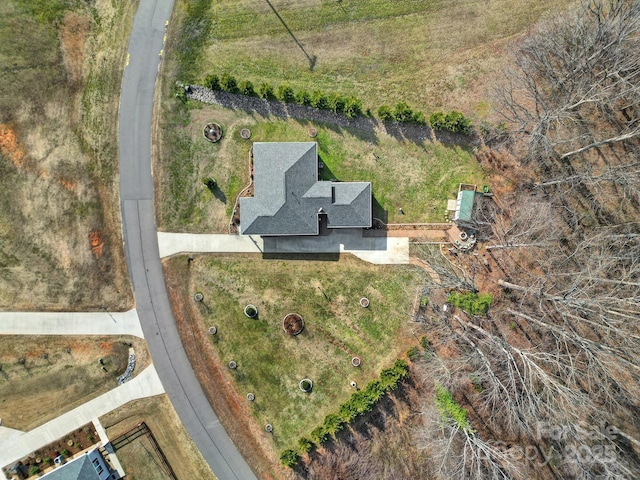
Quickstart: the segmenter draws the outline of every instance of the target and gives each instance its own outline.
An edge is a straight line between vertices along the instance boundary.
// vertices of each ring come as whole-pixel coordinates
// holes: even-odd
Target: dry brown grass
[[[184,428],[166,394],[133,401],[116,410],[100,418],[101,422],[110,438],[117,436],[136,426],[140,422],[144,421],[150,429],[176,475],[179,480],[212,480],[216,479]],[[159,475],[155,465],[156,459],[149,455],[144,443],[140,441],[139,445],[134,443],[117,452],[128,478],[134,478],[138,480],[164,478]]]
[[[136,372],[140,372],[150,364],[150,358],[144,341],[136,337],[98,337],[34,336],[1,336],[0,342],[0,415],[3,425],[20,430],[28,431],[118,386],[116,377],[126,370],[130,343],[133,347],[136,355]],[[98,362],[101,357],[108,371],[104,372]],[[71,353],[65,352],[68,347]]]
[[[0,191],[0,270],[0,308],[23,310],[81,310],[102,308],[125,309],[131,306],[132,299],[122,245],[117,175],[117,116],[121,73],[123,69],[127,36],[136,3],[116,5],[106,0],[97,0],[92,9],[81,7],[65,13],[53,24],[38,18],[36,13],[28,13],[14,0],[3,3],[0,11],[8,21],[0,21],[0,39],[11,38],[12,49],[0,57],[6,75],[4,85],[11,94],[0,96]],[[99,256],[87,235],[93,231],[99,231],[103,242],[102,251]],[[45,9],[46,5],[31,5],[26,8]]]

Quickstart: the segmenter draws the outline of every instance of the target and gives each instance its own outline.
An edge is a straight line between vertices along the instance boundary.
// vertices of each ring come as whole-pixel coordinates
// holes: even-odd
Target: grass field
[[[259,425],[274,424],[273,441],[277,449],[293,444],[300,435],[306,434],[354,391],[348,384],[352,379],[362,385],[377,376],[381,369],[388,366],[407,349],[408,315],[416,293],[417,276],[413,270],[404,266],[374,266],[347,255],[336,261],[308,261],[262,260],[254,256],[199,256],[191,263],[188,287],[191,292],[201,291],[205,301],[198,308],[203,330],[213,325],[219,329],[217,335],[208,335],[221,362],[224,366],[233,359],[239,367],[229,373],[236,383],[238,395],[242,397],[251,392],[256,398],[250,405]],[[301,335],[291,337],[282,328],[283,317],[290,312],[300,313],[306,325]],[[243,312],[244,306],[251,303],[260,311],[257,319],[248,319]],[[302,393],[297,384],[304,378],[310,378],[314,385],[312,393]],[[369,308],[361,308],[358,302],[364,295],[372,302]],[[354,368],[350,362],[355,355],[362,359],[362,367]],[[184,263],[184,257],[168,261],[168,269],[176,262]]]
[[[0,417],[4,426],[26,431],[30,430],[100,395],[117,386],[117,376],[125,372],[128,363],[129,343],[133,346],[136,356],[136,372],[142,371],[151,361],[144,341],[135,337],[85,337],[47,336],[2,336],[0,343]],[[102,358],[107,372],[103,371],[98,361]]]
[[[207,232],[226,233],[237,195],[249,183],[249,150],[253,141],[318,141],[319,155],[325,166],[322,176],[326,179],[336,178],[343,181],[371,181],[374,198],[374,215],[391,223],[443,222],[447,198],[455,198],[459,182],[482,184],[484,176],[471,151],[467,147],[448,146],[437,143],[415,143],[407,140],[399,141],[389,135],[293,120],[266,118],[216,106],[205,106],[188,112],[191,122],[187,125],[167,127],[163,136],[164,154],[159,158],[155,176],[159,195],[158,207],[160,228],[168,231]],[[223,125],[224,137],[217,145],[207,142],[202,135],[202,127],[211,120]],[[214,177],[220,188],[212,194],[203,183],[205,177]],[[245,127],[252,131],[251,141],[242,140],[238,132]],[[307,129],[311,125],[319,132],[315,139],[308,138]],[[404,215],[399,214],[399,208],[403,209]]]
[[[179,480],[216,480],[214,476],[184,428],[166,395],[160,395],[130,402],[100,418],[100,421],[105,428],[110,439],[120,435],[144,421],[150,429],[176,475]],[[118,450],[117,455],[129,479],[134,480],[161,480],[167,478],[158,467],[158,460],[146,439],[142,438]]]
[[[0,308],[27,310],[77,310],[102,308],[121,309],[129,307],[132,301],[122,246],[117,174],[117,117],[120,81],[126,56],[126,41],[137,2],[115,2],[100,0],[94,2],[64,1],[8,0],[0,3],[0,66],[3,76],[0,94],[0,251]]]
[[[431,0],[346,0],[338,1],[318,0],[284,1],[220,0],[208,7],[207,2],[177,2],[179,14],[193,20],[185,23],[183,33],[192,43],[202,37],[202,51],[195,59],[193,50],[181,56],[185,64],[180,74],[187,80],[203,78],[210,72],[234,74],[238,79],[248,79],[257,85],[264,81],[276,84],[287,82],[297,89],[317,89],[349,95],[356,94],[372,109],[384,103],[393,104],[403,100],[428,113],[436,108],[457,109],[482,117],[489,112],[485,98],[488,81],[496,74],[508,45],[549,10],[569,4],[571,0],[461,0],[453,1]],[[182,42],[181,52],[187,50]]]

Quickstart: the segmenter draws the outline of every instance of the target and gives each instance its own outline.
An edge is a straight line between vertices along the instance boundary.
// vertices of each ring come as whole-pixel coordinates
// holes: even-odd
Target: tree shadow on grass
[[[221,189],[217,188],[216,188],[212,190],[212,193],[215,198],[221,202],[225,204],[227,203],[227,198],[225,194]]]
[[[336,472],[344,470],[343,461],[349,461],[352,468],[367,467],[373,469],[369,473],[385,467],[381,465],[370,465],[365,459],[362,466],[359,461],[367,457],[366,445],[386,429],[391,421],[398,418],[400,405],[412,405],[408,394],[416,387],[414,381],[410,378],[401,383],[396,390],[379,401],[370,412],[358,419],[324,443],[320,449],[313,449],[307,455],[305,461],[300,461],[294,468],[297,478],[308,479],[327,478],[317,472],[322,471],[326,475],[328,471]]]

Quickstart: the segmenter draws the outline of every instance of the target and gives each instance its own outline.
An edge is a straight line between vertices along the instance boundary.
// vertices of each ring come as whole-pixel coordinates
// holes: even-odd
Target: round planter
[[[257,317],[258,313],[258,312],[257,308],[253,305],[249,304],[245,306],[244,311],[245,316],[249,318],[253,318]]]
[[[204,126],[203,132],[205,139],[213,143],[217,142],[221,139],[222,135],[222,128],[219,124],[215,123],[210,123]]]
[[[309,128],[308,130],[308,134],[311,138],[315,138],[317,135],[317,130],[314,128]]]
[[[230,361],[228,364],[229,368],[232,369],[236,369],[237,367],[237,363],[234,361]]]
[[[265,427],[264,426],[266,432],[271,433],[273,430],[273,426],[270,424],[266,424]]]
[[[462,231],[461,231],[459,235],[461,240],[465,241],[466,239],[467,241],[468,236],[466,232]]]
[[[241,138],[245,139],[246,140],[250,139],[251,135],[251,131],[247,128],[243,128],[242,130],[241,128],[240,134]]]
[[[253,402],[255,399],[255,395],[252,393],[248,393],[246,396],[247,400]]]
[[[369,299],[365,297],[362,297],[359,302],[359,305],[363,308],[368,308],[370,304]]]
[[[353,357],[351,361],[353,367],[359,367],[361,364],[361,359],[358,357]]]
[[[302,318],[299,314],[293,313],[289,313],[284,317],[283,322],[283,328],[286,333],[293,336],[298,335],[303,330],[304,326],[304,322]]]
[[[311,380],[307,378],[303,379],[299,382],[299,386],[300,390],[306,393],[310,392],[313,388],[313,384]]]
[[[214,326],[210,326],[208,330],[209,334],[213,335],[217,334],[217,328]]]

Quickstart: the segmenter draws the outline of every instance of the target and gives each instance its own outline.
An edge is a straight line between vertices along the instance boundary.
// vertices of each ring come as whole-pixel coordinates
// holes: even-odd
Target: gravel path
[[[377,119],[368,117],[359,117],[351,119],[344,115],[311,107],[271,100],[219,91],[213,91],[202,86],[190,85],[187,94],[188,98],[210,104],[220,105],[224,107],[256,113],[264,117],[272,115],[284,118],[292,118],[336,125],[342,127],[388,134],[399,140],[405,139],[417,143],[431,142],[436,140],[435,132],[427,126],[420,126],[395,122],[382,122]],[[438,132],[438,140],[446,142],[446,138],[440,138],[441,132]]]

